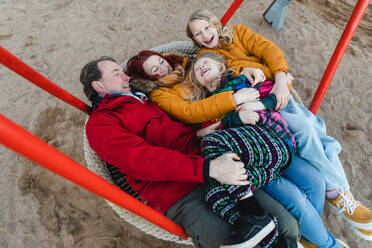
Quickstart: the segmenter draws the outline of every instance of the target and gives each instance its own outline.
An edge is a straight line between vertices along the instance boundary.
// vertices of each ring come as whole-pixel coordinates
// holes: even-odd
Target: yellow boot
[[[353,227],[367,231],[372,231],[372,211],[358,201],[355,200],[351,192],[345,192],[339,192],[339,196],[335,199],[326,198],[328,203],[330,207],[335,213],[339,214]],[[356,232],[358,236],[363,237]]]

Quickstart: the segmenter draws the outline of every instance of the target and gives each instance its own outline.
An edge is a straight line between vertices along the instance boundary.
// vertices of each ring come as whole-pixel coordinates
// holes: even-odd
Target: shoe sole
[[[341,240],[337,239],[335,240],[344,247],[346,248],[350,248],[346,243]]]
[[[366,230],[372,230],[372,223],[361,223],[355,222],[346,217],[343,213],[338,213],[338,208],[334,206],[328,202],[328,204],[331,210],[336,214],[338,214],[351,225],[358,228]]]
[[[299,242],[297,242],[297,248],[304,248],[304,246]]]
[[[352,226],[351,227],[351,228],[354,232],[356,235],[365,240],[371,241],[372,240],[372,236],[368,236],[364,234]]]
[[[271,219],[271,222],[267,225],[259,232],[253,237],[245,242],[239,244],[233,245],[224,246],[220,246],[220,248],[252,248],[254,247],[261,241],[273,230],[274,230],[275,226],[274,222]]]

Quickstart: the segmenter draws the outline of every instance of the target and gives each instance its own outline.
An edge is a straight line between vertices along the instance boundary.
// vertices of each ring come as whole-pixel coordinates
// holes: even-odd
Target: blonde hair
[[[187,35],[193,42],[195,47],[199,48],[203,47],[197,43],[193,38],[193,35],[190,29],[190,23],[196,20],[202,20],[206,21],[212,26],[216,28],[219,36],[219,46],[221,41],[225,43],[225,45],[229,45],[234,41],[232,29],[222,25],[219,19],[213,14],[207,10],[205,9],[199,9],[192,14],[187,23],[186,31]]]
[[[199,59],[206,58],[210,59],[216,62],[220,67],[220,75],[216,78],[212,84],[216,88],[218,88],[220,83],[221,79],[222,76],[232,72],[232,70],[227,68],[225,61],[222,55],[215,53],[211,52],[207,52],[202,54],[194,60],[192,62],[189,72],[189,76],[191,83],[192,84],[184,85],[184,88],[183,86],[184,91],[187,95],[186,97],[184,94],[184,98],[190,101],[196,101],[205,98],[208,92],[199,82],[196,78],[194,71],[194,68],[195,64]]]

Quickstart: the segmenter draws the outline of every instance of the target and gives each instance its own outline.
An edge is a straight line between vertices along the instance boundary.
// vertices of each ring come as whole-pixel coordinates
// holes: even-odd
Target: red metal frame
[[[115,186],[111,184],[85,167],[76,162],[64,154],[29,132],[20,126],[0,114],[0,143],[49,170],[82,187],[130,211],[135,214],[144,218],[164,229],[184,239],[188,237],[184,232],[182,228],[163,215],[144,204]]]
[[[12,70],[27,80],[53,95],[58,98],[64,101],[82,111],[89,114],[89,107],[83,102],[77,98],[55,84],[35,70],[14,55],[1,46],[0,47],[0,63]]]
[[[234,0],[234,1],[224,15],[221,19],[221,22],[224,27],[226,24],[230,19],[236,11],[240,6],[244,0]]]
[[[315,115],[321,103],[328,88],[342,58],[351,40],[353,35],[359,24],[361,19],[366,11],[371,0],[359,0],[356,5],[347,25],[342,35],[327,67],[325,71],[321,81],[314,96],[311,104],[309,108]]]

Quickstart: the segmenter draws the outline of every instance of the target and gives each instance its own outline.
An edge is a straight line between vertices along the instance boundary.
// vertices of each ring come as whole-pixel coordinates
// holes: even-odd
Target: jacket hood
[[[151,93],[151,92],[159,87],[156,83],[157,82],[147,79],[138,78],[134,78],[130,80],[130,84],[135,91],[139,91],[144,93],[147,95]]]

